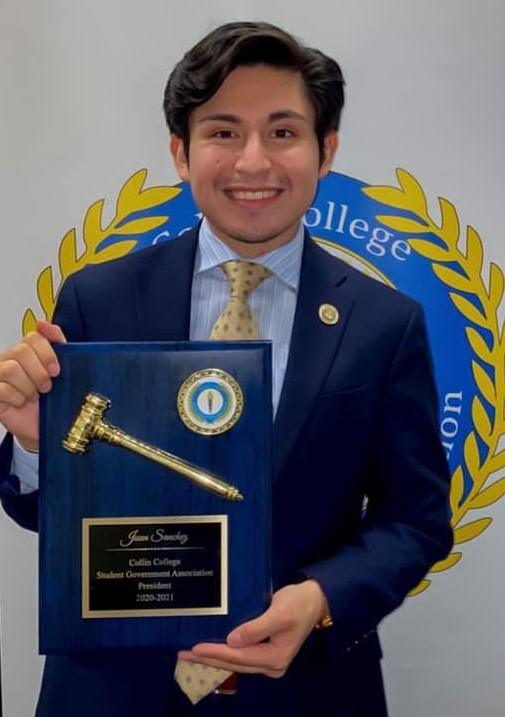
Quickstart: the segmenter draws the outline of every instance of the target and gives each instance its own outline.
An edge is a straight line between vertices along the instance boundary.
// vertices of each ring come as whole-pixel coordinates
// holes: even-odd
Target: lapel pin
[[[320,321],[324,324],[329,326],[337,324],[339,319],[339,314],[338,309],[334,306],[330,304],[325,304],[320,305],[318,313]]]

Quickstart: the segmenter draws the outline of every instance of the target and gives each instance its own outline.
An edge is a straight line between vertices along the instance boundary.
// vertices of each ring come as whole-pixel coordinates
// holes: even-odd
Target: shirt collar
[[[304,238],[304,228],[301,222],[292,241],[252,261],[260,263],[269,268],[275,276],[295,290],[298,289]],[[229,260],[243,259],[231,249],[214,234],[207,220],[204,218],[200,226],[197,251],[195,260],[194,275],[210,270]]]

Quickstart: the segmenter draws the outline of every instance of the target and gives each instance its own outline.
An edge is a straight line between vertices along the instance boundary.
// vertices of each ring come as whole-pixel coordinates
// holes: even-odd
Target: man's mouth
[[[258,201],[270,199],[280,194],[282,190],[276,189],[248,190],[240,190],[227,190],[225,193],[233,199],[243,201]]]

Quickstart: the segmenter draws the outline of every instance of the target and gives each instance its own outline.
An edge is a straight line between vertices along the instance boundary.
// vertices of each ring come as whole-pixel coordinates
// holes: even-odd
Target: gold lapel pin
[[[338,309],[334,306],[330,304],[325,304],[320,305],[318,313],[319,318],[322,323],[329,326],[337,324],[339,320],[339,314]]]

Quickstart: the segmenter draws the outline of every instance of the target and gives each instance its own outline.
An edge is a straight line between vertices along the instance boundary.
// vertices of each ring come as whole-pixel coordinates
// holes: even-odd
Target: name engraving
[[[138,529],[131,531],[126,538],[119,541],[119,545],[122,547],[129,547],[137,543],[152,543],[156,544],[161,543],[171,543],[183,546],[188,542],[189,538],[188,534],[183,534],[179,531],[176,533],[166,533],[164,528],[159,528],[151,532],[143,533]]]
[[[227,574],[226,516],[193,516],[189,518],[102,519],[84,519],[83,586],[83,617],[124,617],[157,615],[226,614],[227,608],[226,580]]]

